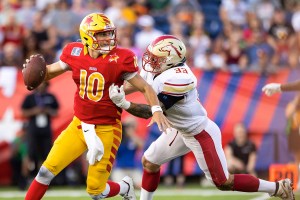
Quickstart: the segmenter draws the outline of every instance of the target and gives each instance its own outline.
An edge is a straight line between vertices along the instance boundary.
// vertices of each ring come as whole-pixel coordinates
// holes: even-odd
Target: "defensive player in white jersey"
[[[229,174],[227,167],[226,159],[222,147],[220,129],[214,122],[207,117],[206,111],[199,101],[197,89],[197,79],[185,62],[186,48],[182,41],[175,37],[170,35],[163,35],[154,40],[148,47],[143,57],[143,70],[141,75],[153,88],[157,94],[167,118],[175,128],[162,134],[157,140],[153,142],[143,155],[142,161],[144,169],[143,174],[141,194],[140,200],[151,200],[158,186],[160,178],[160,166],[168,161],[192,151],[196,159],[199,166],[205,174],[206,178],[212,182],[219,190],[231,190],[245,192],[265,192],[282,199],[293,200],[294,198],[292,184],[290,179],[286,179],[276,182],[271,182],[260,179],[248,174]],[[124,93],[123,86],[120,87],[112,85],[109,90],[112,101],[118,106],[139,117],[147,118],[151,117],[151,106],[129,102],[125,99],[125,92],[133,91],[126,84]]]

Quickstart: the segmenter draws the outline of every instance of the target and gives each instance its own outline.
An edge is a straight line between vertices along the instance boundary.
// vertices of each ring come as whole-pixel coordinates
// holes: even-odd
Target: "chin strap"
[[[88,52],[88,46],[86,45],[84,45],[84,54],[85,56]]]

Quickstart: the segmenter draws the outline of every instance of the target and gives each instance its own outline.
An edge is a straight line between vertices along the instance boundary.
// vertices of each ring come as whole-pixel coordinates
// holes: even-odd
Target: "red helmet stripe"
[[[174,39],[178,40],[179,39],[174,36],[170,35],[164,35],[162,36],[161,36],[156,39],[152,42],[152,46],[156,46],[154,45],[156,44],[160,41],[166,39],[171,39],[169,38]]]

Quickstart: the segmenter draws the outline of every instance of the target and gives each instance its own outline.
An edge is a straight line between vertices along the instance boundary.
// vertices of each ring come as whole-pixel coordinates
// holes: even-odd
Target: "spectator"
[[[200,67],[202,65],[198,62],[202,63],[201,62],[202,59],[198,59],[200,56],[200,58],[204,57],[206,53],[211,47],[211,41],[209,37],[205,32],[202,26],[200,25],[196,25],[198,26],[194,26],[194,28],[189,39],[189,43],[192,49],[193,54],[192,59],[196,66]]]
[[[247,71],[250,71],[255,72],[261,74],[265,74],[274,73],[275,71],[275,67],[269,64],[273,55],[274,51],[270,45],[266,42],[265,41],[265,34],[260,30],[258,29],[253,31],[253,34],[251,39],[251,43],[245,50],[247,56],[248,62],[248,66]]]
[[[35,14],[37,11],[36,7],[34,5],[34,0],[22,0],[21,8],[17,10],[16,15],[17,19],[20,24],[23,24],[26,29],[31,29],[33,24],[32,20],[28,20],[28,19],[32,19]]]
[[[192,27],[194,20],[195,14],[201,10],[201,8],[198,2],[199,1],[191,0],[179,0],[171,6],[170,15],[169,20],[171,24],[174,23],[179,23],[184,26],[184,32],[187,33],[189,32]]]
[[[300,139],[300,94],[299,94],[290,102],[289,102],[286,108],[285,112],[287,119],[287,128],[288,142],[289,150],[293,153],[295,161],[295,165],[297,166],[298,172],[298,181],[299,181],[297,190],[298,188],[299,190],[300,176],[299,172],[300,156],[300,145],[299,147]]]
[[[3,54],[1,55],[0,53],[0,88],[2,88],[2,92],[4,96],[4,97],[9,98],[13,96],[15,92],[17,82],[17,78],[18,68],[21,68],[21,57],[20,53],[17,48],[17,47],[14,43],[10,42],[4,45],[3,50]]]
[[[43,13],[41,12],[37,12],[33,17],[33,26],[31,30],[31,35],[35,38],[37,45],[37,49],[45,58],[47,62],[51,62],[54,60],[52,60],[54,56],[54,51],[57,44],[57,32],[52,28],[46,27],[44,23],[43,22]],[[29,53],[28,53],[28,55],[34,55]],[[28,56],[24,57],[28,59]]]
[[[247,131],[245,127],[242,123],[238,123],[234,125],[233,133],[234,139],[227,145],[225,149],[225,153],[227,160],[229,172],[237,174],[242,174],[247,173],[256,176],[255,168],[256,158],[256,147],[254,143],[248,138]]]
[[[293,28],[292,28],[291,24],[286,21],[285,11],[280,9],[277,9],[274,14],[273,19],[273,21],[269,30],[269,34],[268,35],[267,40],[270,46],[275,50],[275,54],[273,57],[272,62],[274,66],[282,67],[286,67],[288,66],[294,68],[295,68],[298,63],[298,55],[296,49],[297,46],[296,39]]]
[[[31,56],[30,55],[38,54],[42,53],[40,51],[38,42],[36,37],[31,33],[29,35],[24,38],[22,53],[23,53],[23,58],[27,58]]]
[[[248,9],[248,5],[246,1],[238,0],[222,0],[222,4],[220,10],[220,15],[221,19],[224,24],[229,23],[231,23],[238,26],[243,27],[245,26],[247,22],[247,18],[249,13]]]
[[[27,180],[29,173],[29,169],[28,148],[26,141],[26,135],[27,123],[24,123],[21,130],[17,133],[17,136],[12,143],[12,153],[11,164],[13,173],[12,180],[13,184],[19,186],[17,187],[21,190],[25,190],[27,186]]]
[[[136,132],[137,130],[137,122],[135,118],[131,117],[127,117],[123,124],[123,127],[122,142],[119,148],[119,150],[116,157],[116,163],[115,168],[112,172],[112,179],[113,181],[117,181],[123,178],[123,177],[127,175],[133,178],[135,186],[135,187],[140,188],[141,186],[142,171],[141,169],[137,164],[141,157],[137,159],[137,154],[139,150],[142,150],[144,143],[142,139],[138,136]]]
[[[297,44],[298,50],[299,52],[300,46],[300,22],[299,24],[300,18],[300,2],[296,4],[295,10],[292,16],[291,23],[296,35],[297,40]]]
[[[14,43],[20,49],[23,41],[23,38],[26,33],[26,30],[23,25],[18,23],[17,20],[16,15],[14,11],[12,11],[8,13],[7,19],[3,26],[0,26],[0,47],[5,45],[7,43]]]
[[[154,28],[154,23],[155,25],[154,19],[149,15],[144,15],[140,17],[139,17],[137,22],[138,26],[142,29],[140,31],[136,33],[135,38],[134,37],[136,47],[140,49],[143,52],[149,44],[151,42],[148,42],[159,36],[163,34],[162,32]]]
[[[234,73],[235,72],[242,72],[246,70],[247,66],[247,61],[248,63],[247,57],[244,51],[245,42],[242,36],[243,35],[242,30],[240,27],[234,27],[232,34],[229,35],[229,38],[227,48],[225,49],[225,53],[226,63],[228,70]]]
[[[104,12],[113,22],[117,22],[119,20],[124,20],[128,23],[132,25],[136,22],[137,18],[136,14],[134,11],[134,9],[128,6],[128,2],[127,1],[119,0],[112,0],[108,2],[110,2],[110,6],[106,8]]]
[[[80,20],[78,16],[71,10],[70,9],[70,5],[68,1],[66,0],[60,0],[57,4],[57,9],[54,10],[53,13],[50,18],[50,24],[49,29],[54,29],[56,32],[58,41],[57,46],[57,48],[60,48],[62,44],[63,40],[68,39],[72,39],[70,40],[75,41],[80,37],[77,35],[77,31],[79,26]]]
[[[254,5],[253,12],[262,23],[262,28],[263,26],[264,30],[268,30],[270,28],[271,24],[272,17],[275,11],[276,7],[278,7],[278,0],[264,0],[260,1],[257,1]]]
[[[51,118],[57,115],[58,110],[59,106],[58,102],[55,96],[51,93],[47,91],[49,84],[48,82],[43,82],[39,87],[30,94],[26,96],[22,104],[22,113],[24,117],[28,118],[29,122],[27,132],[28,148],[29,154],[29,158],[34,164],[34,172],[38,172],[37,171],[42,163],[41,162],[45,160],[49,152],[52,145],[52,135]]]

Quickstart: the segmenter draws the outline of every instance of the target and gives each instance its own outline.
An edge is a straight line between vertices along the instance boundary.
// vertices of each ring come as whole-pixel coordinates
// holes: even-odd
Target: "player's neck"
[[[88,52],[91,57],[95,59],[102,55],[99,51],[95,51],[90,49],[88,49]]]

